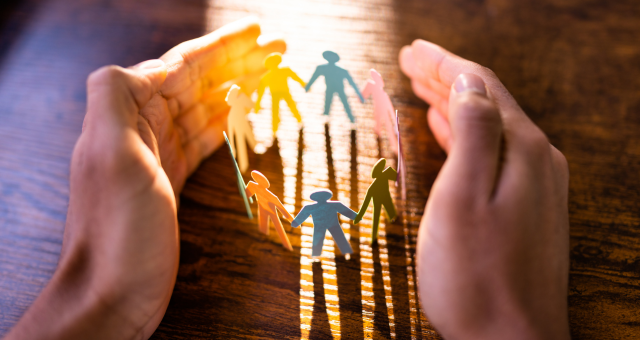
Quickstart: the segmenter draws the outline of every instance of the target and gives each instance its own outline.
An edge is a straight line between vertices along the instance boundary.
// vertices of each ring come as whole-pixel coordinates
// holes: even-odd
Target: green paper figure
[[[368,189],[365,198],[356,218],[353,223],[359,223],[366,211],[371,200],[373,200],[374,209],[373,216],[372,231],[371,238],[373,243],[377,241],[379,228],[379,224],[381,209],[384,206],[386,213],[392,223],[398,216],[390,194],[388,180],[396,181],[397,177],[397,172],[392,168],[388,166],[385,170],[386,159],[382,158],[373,166],[371,175],[374,180]]]
[[[272,123],[274,135],[277,132],[280,120],[279,113],[279,104],[281,100],[285,100],[289,107],[294,117],[301,123],[301,117],[294,101],[292,98],[288,85],[289,77],[299,83],[303,88],[307,84],[295,73],[288,67],[278,67],[282,60],[281,53],[272,53],[267,56],[264,61],[265,66],[269,71],[261,78],[258,89],[258,97],[255,106],[255,112],[259,112],[261,100],[267,87],[270,88],[272,100]]]
[[[238,189],[243,199],[249,220],[253,218],[249,202],[253,203],[252,197],[247,197],[246,192],[245,194],[246,187],[239,168],[235,158],[233,150],[230,142],[224,130],[223,133],[226,143],[229,148],[236,172]]]

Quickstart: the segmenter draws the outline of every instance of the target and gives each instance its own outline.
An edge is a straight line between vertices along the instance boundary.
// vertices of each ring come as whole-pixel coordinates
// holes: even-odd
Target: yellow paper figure
[[[292,252],[293,249],[285,232],[278,214],[278,210],[282,213],[283,217],[289,221],[293,221],[293,217],[285,208],[277,196],[268,190],[270,184],[267,178],[261,173],[254,170],[251,174],[254,181],[250,181],[246,187],[246,194],[249,198],[255,194],[258,205],[258,212],[259,230],[266,235],[268,235],[269,229],[269,220],[270,218],[275,228],[278,233],[283,246]]]
[[[252,110],[254,104],[247,95],[240,91],[240,87],[234,84],[230,89],[225,100],[231,108],[228,117],[228,125],[227,130],[232,151],[236,155],[240,170],[244,173],[248,167],[247,143],[252,150],[256,147],[256,142],[251,125],[245,116]]]
[[[272,99],[272,123],[274,135],[277,132],[280,120],[279,113],[279,104],[282,99],[286,102],[295,118],[301,123],[301,117],[296,106],[296,104],[292,98],[288,85],[288,79],[290,78],[296,81],[304,88],[306,84],[301,78],[288,67],[278,67],[283,58],[280,53],[272,53],[265,58],[264,62],[265,66],[268,70],[266,74],[261,78],[258,89],[258,97],[255,106],[255,113],[259,111],[262,97],[267,87],[270,88]]]

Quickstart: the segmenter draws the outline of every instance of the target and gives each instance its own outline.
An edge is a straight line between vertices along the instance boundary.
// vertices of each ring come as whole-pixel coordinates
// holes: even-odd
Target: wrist
[[[132,338],[137,331],[132,327],[127,327],[130,322],[119,301],[123,301],[116,288],[103,289],[109,285],[97,285],[89,270],[88,257],[76,254],[72,255],[73,251],[69,251],[67,255],[62,258],[58,268],[50,281],[25,314],[7,336],[6,340],[21,339],[121,339]]]

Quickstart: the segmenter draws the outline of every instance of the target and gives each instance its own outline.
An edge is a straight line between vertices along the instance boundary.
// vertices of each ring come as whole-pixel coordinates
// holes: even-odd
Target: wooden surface
[[[408,82],[398,71],[396,56],[400,47],[421,36],[493,69],[525,110],[567,157],[570,165],[571,266],[569,306],[573,339],[626,339],[640,336],[640,213],[640,8],[636,1],[517,0],[458,0],[258,1],[211,0],[169,1],[30,0],[1,6],[0,55],[0,336],[8,332],[52,275],[58,260],[68,198],[68,163],[85,112],[85,78],[91,70],[108,63],[127,65],[158,56],[174,45],[251,13],[261,16],[264,33],[282,33],[290,45],[284,61],[307,80],[325,49],[335,50],[360,85],[372,66],[382,73],[395,106],[400,112],[410,180],[407,204],[395,201],[405,212],[403,222],[383,223],[383,243],[371,248],[367,241],[370,211],[361,225],[348,228],[355,255],[349,260],[332,256],[330,243],[322,263],[307,263],[309,227],[294,230],[285,225],[295,252],[284,251],[273,230],[267,238],[258,233],[256,221],[247,220],[234,180],[228,152],[224,147],[206,160],[187,184],[181,199],[181,263],[177,284],[167,313],[153,339],[182,339],[256,337],[271,338],[327,338],[339,334],[347,338],[410,338],[437,338],[413,297],[413,243],[429,189],[445,157],[426,127],[426,105],[412,95]],[[258,140],[270,146],[264,155],[250,154],[250,167],[262,171],[271,181],[273,190],[291,210],[297,212],[314,189],[330,188],[342,202],[356,209],[369,182],[370,167],[380,155],[390,157],[387,140],[374,138],[371,104],[359,104],[351,91],[349,99],[360,124],[356,133],[350,131],[341,105],[335,100],[329,127],[321,124],[323,85],[317,82],[309,94],[292,85],[307,127],[301,135],[287,109],[282,109],[283,123],[276,141],[269,136],[270,118],[265,113],[253,118]]]

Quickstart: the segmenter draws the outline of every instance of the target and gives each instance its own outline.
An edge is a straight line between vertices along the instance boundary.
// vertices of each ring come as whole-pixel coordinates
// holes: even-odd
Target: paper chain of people
[[[392,151],[399,156],[398,166],[404,173],[397,118],[390,99],[383,88],[384,84],[381,75],[374,69],[370,70],[371,78],[360,92],[348,71],[335,64],[341,59],[334,51],[324,51],[323,56],[329,63],[318,66],[307,84],[288,67],[279,67],[282,57],[280,53],[274,53],[267,56],[264,63],[268,71],[260,80],[256,104],[236,85],[232,85],[225,100],[230,107],[226,140],[233,158],[238,160],[234,162],[240,194],[243,198],[249,219],[253,218],[250,207],[251,197],[256,196],[258,207],[259,230],[266,235],[269,231],[269,219],[273,223],[283,245],[287,250],[293,250],[278,215],[278,211],[289,221],[294,228],[299,226],[311,216],[314,225],[312,257],[316,259],[321,255],[327,229],[343,255],[354,253],[341,227],[337,214],[341,214],[357,223],[361,221],[372,199],[374,210],[371,237],[372,243],[377,242],[380,217],[383,206],[391,222],[396,219],[397,213],[390,194],[388,180],[397,181],[398,173],[391,167],[385,168],[386,161],[383,157],[373,166],[371,174],[373,181],[367,191],[366,196],[358,213],[338,201],[329,201],[333,194],[330,190],[317,190],[309,196],[315,203],[304,206],[295,218],[287,211],[277,196],[268,190],[270,183],[262,173],[255,171],[251,172],[252,181],[245,185],[242,175],[248,168],[247,143],[253,150],[256,146],[256,141],[250,124],[246,117],[253,107],[258,113],[262,98],[267,87],[270,89],[272,100],[272,123],[274,135],[277,132],[280,120],[279,115],[279,104],[282,99],[287,103],[294,117],[301,123],[301,117],[288,88],[288,78],[293,79],[308,91],[319,76],[324,76],[326,84],[324,115],[328,117],[334,94],[338,95],[353,126],[355,121],[346,96],[344,86],[345,79],[353,87],[361,102],[371,96],[373,100],[375,123],[375,131],[379,136],[384,129],[389,140],[397,139],[397,145],[390,142]]]

